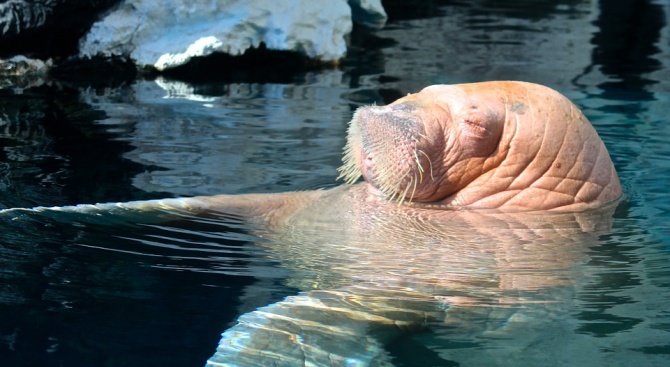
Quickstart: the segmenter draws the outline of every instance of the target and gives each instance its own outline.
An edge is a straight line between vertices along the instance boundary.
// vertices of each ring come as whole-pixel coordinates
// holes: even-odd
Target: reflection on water
[[[276,339],[264,349],[290,358],[296,340],[318,352],[347,352],[350,366],[389,362],[396,366],[517,365],[664,366],[670,357],[670,269],[670,200],[667,187],[670,177],[667,115],[670,96],[669,4],[659,1],[543,1],[533,3],[512,1],[442,1],[439,11],[432,1],[418,17],[403,6],[384,31],[352,38],[355,45],[342,70],[298,74],[293,84],[216,83],[193,85],[168,81],[142,81],[112,89],[73,89],[55,85],[0,92],[0,206],[24,207],[153,198],[169,196],[297,190],[333,185],[350,112],[361,104],[384,103],[429,84],[496,79],[521,79],[549,85],[572,97],[598,129],[619,172],[627,197],[614,213],[611,230],[590,230],[583,222],[552,220],[550,226],[524,225],[518,217],[478,220],[409,221],[416,228],[371,215],[373,229],[326,221],[280,238],[257,232],[233,216],[186,218],[157,223],[155,218],[50,216],[29,214],[0,216],[0,358],[6,366],[161,365],[201,365],[214,354],[222,331],[232,346],[254,339],[250,348],[263,348],[267,335],[236,325],[237,319],[252,321],[278,332],[291,326],[277,316],[286,311],[300,321],[305,333],[282,349]],[[407,229],[388,234],[388,226]]]
[[[299,296],[294,296],[242,316],[236,326],[226,331],[211,364],[249,366],[275,363],[290,366],[306,359],[306,365],[383,365],[390,360],[382,346],[402,333],[429,327],[433,330],[448,329],[450,337],[503,339],[527,349],[542,342],[544,336],[553,334],[542,329],[549,327],[557,328],[566,319],[576,291],[591,280],[590,268],[583,266],[589,261],[591,247],[597,245],[599,236],[608,232],[613,208],[574,215],[526,213],[410,211],[390,203],[382,210],[345,203],[350,198],[337,195],[340,208],[325,198],[303,218],[300,214],[290,220],[286,228],[278,228],[280,236],[269,244],[269,253],[292,271],[287,283],[303,291]],[[511,358],[518,360],[536,361],[518,349],[496,352],[498,342],[484,342],[482,347],[490,351],[486,358]],[[439,355],[446,360],[465,360],[449,351]],[[563,329],[557,340],[571,338]],[[543,358],[555,361],[558,356],[553,353]]]
[[[183,83],[160,80],[153,82],[138,82],[125,92],[136,96],[133,101],[118,103],[119,96],[101,96],[89,93],[82,97],[95,108],[106,111],[107,118],[101,121],[109,129],[132,125],[132,131],[119,137],[133,147],[124,157],[147,167],[161,167],[135,175],[133,185],[145,191],[166,192],[175,195],[210,195],[228,193],[276,191],[278,186],[288,190],[297,190],[331,181],[340,157],[339,151],[343,145],[347,120],[356,106],[349,103],[342,103],[341,96],[346,93],[346,77],[340,71],[329,71],[319,74],[308,73],[304,78],[304,84],[288,85],[266,84],[231,84],[223,86],[215,94],[201,95],[203,89],[213,93],[213,88],[193,88]]]

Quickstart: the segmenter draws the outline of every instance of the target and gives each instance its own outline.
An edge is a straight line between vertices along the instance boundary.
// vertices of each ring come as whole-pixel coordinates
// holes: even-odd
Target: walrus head
[[[440,204],[454,207],[547,209],[591,206],[614,200],[622,194],[618,178],[604,145],[591,125],[576,107],[565,97],[546,87],[524,82],[488,82],[472,84],[431,86],[385,106],[359,107],[350,123],[340,175],[347,183],[353,183],[361,176],[382,195],[392,200]]]

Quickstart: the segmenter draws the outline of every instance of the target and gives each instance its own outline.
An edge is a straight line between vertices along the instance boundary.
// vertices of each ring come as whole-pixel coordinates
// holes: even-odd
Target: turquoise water
[[[547,266],[530,246],[507,251],[492,240],[488,253],[511,256],[519,267],[495,267],[476,253],[452,256],[459,248],[439,236],[417,243],[405,238],[350,240],[337,233],[314,231],[302,241],[261,240],[236,217],[190,218],[162,223],[110,215],[94,219],[73,215],[7,215],[0,217],[0,361],[6,366],[178,366],[203,365],[214,354],[222,334],[241,316],[299,293],[361,285],[383,299],[395,299],[376,289],[421,288],[429,278],[438,282],[433,291],[444,304],[419,301],[413,307],[435,306],[445,312],[422,328],[369,348],[369,354],[386,352],[395,366],[566,365],[613,366],[666,366],[670,361],[670,165],[669,161],[670,55],[669,6],[659,1],[602,2],[526,1],[449,2],[412,9],[389,7],[392,20],[380,33],[355,35],[349,57],[338,70],[292,74],[293,83],[280,84],[259,80],[243,83],[215,82],[197,85],[167,80],[141,81],[119,86],[80,86],[56,83],[0,89],[0,206],[7,208],[150,199],[167,197],[315,189],[334,186],[347,124],[356,106],[385,103],[430,84],[516,78],[548,85],[569,96],[592,122],[607,145],[627,195],[613,215],[612,229],[565,242],[565,248],[543,250],[544,258],[562,260]],[[350,345],[352,352],[362,345],[345,337],[330,344]],[[500,287],[508,277],[512,286]]]

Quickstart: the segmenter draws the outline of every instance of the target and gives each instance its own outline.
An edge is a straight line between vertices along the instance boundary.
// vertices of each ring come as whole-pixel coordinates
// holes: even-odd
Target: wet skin
[[[431,86],[388,105],[358,108],[350,124],[341,175],[348,184],[333,189],[271,194],[227,195],[52,208],[10,209],[0,211],[4,216],[38,212],[65,220],[72,215],[101,223],[120,216],[142,222],[173,220],[183,215],[236,215],[246,220],[258,236],[268,239],[271,254],[291,269],[301,269],[288,282],[304,292],[241,316],[237,325],[225,332],[210,365],[256,366],[266,362],[276,366],[333,365],[391,366],[391,361],[382,346],[400,333],[437,322],[453,325],[465,323],[472,314],[508,312],[506,320],[519,319],[518,311],[540,323],[547,314],[558,312],[583,279],[579,267],[588,260],[588,247],[610,227],[612,212],[622,194],[618,177],[606,149],[593,127],[572,102],[549,88],[524,82],[488,82],[472,84]],[[483,326],[468,325],[482,332]]]

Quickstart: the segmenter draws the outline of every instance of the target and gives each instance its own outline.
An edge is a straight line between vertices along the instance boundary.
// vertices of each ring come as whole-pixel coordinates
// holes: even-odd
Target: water
[[[0,204],[4,208],[149,199],[178,196],[282,192],[334,186],[348,119],[358,105],[383,104],[430,84],[518,78],[547,85],[567,94],[591,120],[606,143],[627,195],[613,215],[612,229],[576,236],[560,248],[501,248],[497,245],[514,242],[479,240],[488,250],[453,256],[460,242],[439,237],[353,238],[321,228],[304,234],[301,239],[264,239],[233,215],[165,222],[108,215],[95,219],[74,215],[6,215],[0,218],[0,356],[3,366],[203,365],[214,353],[222,332],[233,326],[238,317],[264,306],[292,307],[285,298],[306,290],[312,298],[326,297],[317,290],[345,289],[339,296],[370,303],[368,296],[389,303],[401,299],[400,309],[443,310],[443,322],[431,321],[428,328],[397,336],[386,345],[367,345],[369,355],[386,349],[396,366],[517,365],[666,366],[670,361],[670,243],[669,146],[670,58],[669,5],[659,1],[543,1],[430,2],[411,10],[401,4],[389,4],[392,20],[383,32],[354,36],[352,51],[340,70],[292,74],[292,83],[253,82],[192,84],[159,79],[106,88],[45,84],[28,88],[6,88],[0,91]],[[406,292],[409,288],[427,289],[444,302],[440,305]],[[353,352],[363,344],[341,335],[337,342]]]

